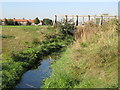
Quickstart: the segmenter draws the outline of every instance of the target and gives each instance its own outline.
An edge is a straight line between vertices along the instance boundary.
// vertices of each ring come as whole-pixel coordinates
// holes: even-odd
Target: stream
[[[33,69],[35,70],[30,70],[23,74],[23,75],[20,82],[15,88],[15,89],[22,88],[41,88],[43,83],[43,81],[44,79],[49,77],[51,75],[52,69],[50,67],[50,59],[46,59],[48,60],[43,60],[38,67],[39,68]]]

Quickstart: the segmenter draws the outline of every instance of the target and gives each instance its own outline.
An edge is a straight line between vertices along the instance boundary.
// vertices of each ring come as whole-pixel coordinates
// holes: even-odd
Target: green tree
[[[42,24],[43,25],[52,25],[53,23],[54,22],[50,19],[47,18],[43,19]]]
[[[7,23],[9,23],[7,19],[5,18],[4,24],[7,25],[9,24]]]
[[[40,22],[40,19],[39,21],[38,17],[34,19],[34,23],[37,24],[41,23]]]
[[[14,25],[14,23],[13,19],[9,19],[8,21],[8,25]]]
[[[2,25],[2,20],[0,18],[0,25]]]
[[[71,21],[73,20],[69,20],[69,21],[66,22],[68,23],[64,22],[60,24],[62,25],[59,26],[61,33],[63,33],[65,35],[73,35],[76,29],[75,24]]]
[[[110,14],[104,13],[106,14],[101,14],[107,16]]]
[[[26,25],[31,25],[31,22],[27,21]]]
[[[18,25],[20,24],[16,21],[15,20],[14,25]]]

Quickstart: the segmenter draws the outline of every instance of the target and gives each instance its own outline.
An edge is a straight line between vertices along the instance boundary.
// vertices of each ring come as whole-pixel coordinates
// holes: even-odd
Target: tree
[[[47,19],[43,19],[42,24],[43,25],[52,25],[53,23],[54,22],[50,19],[46,18]]]
[[[14,23],[13,19],[9,19],[8,21],[8,25],[14,25]]]
[[[18,25],[20,24],[16,21],[15,20],[14,25]]]
[[[41,23],[40,22],[40,19],[39,21],[38,17],[34,19],[34,23],[37,24]]]
[[[70,19],[69,22],[68,20],[66,24],[66,22],[61,23],[60,27],[59,25],[61,33],[63,33],[65,35],[73,35],[76,29],[75,25]]]
[[[110,14],[104,13],[106,14],[101,14],[107,16]]]
[[[4,24],[7,25],[8,25],[8,20],[5,18]]]
[[[31,22],[29,22],[28,19],[26,25],[31,25]]]
[[[2,25],[2,20],[0,18],[0,25]]]

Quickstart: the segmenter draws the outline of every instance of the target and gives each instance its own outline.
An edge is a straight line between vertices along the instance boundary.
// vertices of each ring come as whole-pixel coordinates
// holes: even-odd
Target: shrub
[[[59,25],[61,33],[65,34],[66,35],[73,35],[74,32],[76,28],[74,24],[71,23],[71,21],[66,22],[68,23],[61,23],[60,27]]]
[[[51,19],[45,18],[44,20],[43,18],[42,25],[52,25],[53,23]]]
[[[18,25],[20,24],[16,21],[15,20],[14,25]]]
[[[32,23],[28,21],[27,21],[26,25],[31,25]]]
[[[14,25],[14,23],[13,19],[9,19],[8,21],[8,25]]]
[[[40,22],[40,19],[39,21],[38,17],[34,19],[34,23],[37,24],[41,23]]]
[[[7,25],[8,25],[8,20],[5,18],[4,24]]]

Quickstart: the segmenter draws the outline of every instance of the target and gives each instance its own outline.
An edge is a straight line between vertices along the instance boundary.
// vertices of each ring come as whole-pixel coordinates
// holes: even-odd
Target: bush
[[[15,20],[14,25],[18,25],[20,24],[16,21]]]
[[[68,23],[61,23],[59,27],[60,27],[61,34],[62,33],[66,35],[73,35],[74,32],[76,28],[74,24],[73,25],[71,21],[66,22]]]
[[[8,25],[14,25],[14,23],[13,19],[9,19],[8,21]]]
[[[47,19],[43,19],[42,24],[43,25],[52,25],[53,23],[51,19],[45,18]]]
[[[32,23],[28,21],[27,21],[26,25],[31,25]]]
[[[38,17],[34,19],[34,23],[37,24],[41,23],[40,22],[40,19],[39,21]]]

